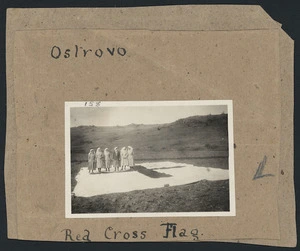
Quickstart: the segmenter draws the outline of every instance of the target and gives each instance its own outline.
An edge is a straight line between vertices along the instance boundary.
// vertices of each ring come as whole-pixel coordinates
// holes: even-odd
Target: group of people
[[[126,147],[123,147],[120,152],[118,148],[119,147],[115,147],[112,153],[110,152],[108,148],[105,148],[103,152],[100,147],[96,149],[96,153],[94,149],[90,149],[90,151],[88,155],[88,167],[89,173],[93,173],[97,169],[100,174],[103,167],[107,172],[110,172],[111,167],[113,167],[115,171],[126,170],[126,168],[134,166],[133,148],[130,146]]]

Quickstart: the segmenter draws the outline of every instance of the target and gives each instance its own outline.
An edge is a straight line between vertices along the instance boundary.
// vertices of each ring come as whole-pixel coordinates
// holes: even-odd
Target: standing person
[[[110,153],[108,149],[109,148],[105,148],[104,152],[105,160],[105,165],[106,171],[108,171],[109,173],[110,169],[111,161]]]
[[[120,163],[120,152],[116,146],[114,149],[114,151],[112,156],[113,162],[113,166],[115,169],[115,171],[119,171]]]
[[[123,170],[123,169],[124,163],[123,165],[124,161],[124,157],[123,159],[124,153],[124,151],[125,147],[122,147],[120,151],[120,162],[121,170]]]
[[[126,147],[123,147],[121,151],[121,163],[122,161],[121,166],[121,170],[126,170],[126,168],[129,164],[128,161],[128,151]]]
[[[105,168],[105,157],[103,152],[100,147],[98,149],[97,147],[96,156],[95,154],[96,162],[96,166],[98,170],[99,173],[101,173],[101,168]]]
[[[128,146],[128,163],[129,167],[133,167],[134,165],[134,156],[133,158],[134,153],[133,148],[130,146]]]
[[[88,167],[89,173],[93,172],[95,165],[95,153],[94,149],[90,149],[90,151],[88,155]]]

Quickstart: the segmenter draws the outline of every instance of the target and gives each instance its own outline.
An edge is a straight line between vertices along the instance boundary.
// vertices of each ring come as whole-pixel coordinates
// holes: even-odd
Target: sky
[[[159,106],[131,107],[121,106],[123,107],[72,107],[70,110],[71,117],[70,122],[71,127],[92,125],[97,126],[122,126],[132,124],[159,124],[170,123],[180,119],[192,116],[202,115],[227,113],[227,105],[205,105],[199,106],[194,105],[192,106]]]

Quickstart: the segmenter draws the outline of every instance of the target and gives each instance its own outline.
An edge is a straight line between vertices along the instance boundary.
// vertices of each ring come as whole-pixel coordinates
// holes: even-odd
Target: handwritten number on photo
[[[101,103],[101,101],[94,101],[96,102],[88,101],[90,102],[85,102],[85,107],[100,107]]]

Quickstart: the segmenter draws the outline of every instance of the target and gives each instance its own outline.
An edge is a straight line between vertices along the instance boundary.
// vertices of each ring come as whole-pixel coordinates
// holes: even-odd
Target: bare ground
[[[229,211],[229,180],[217,181],[211,181],[203,180],[195,183],[179,186],[140,190],[124,193],[119,193],[102,195],[85,198],[86,197],[72,197],[72,213],[125,213],[148,212],[201,212],[224,211]]]

